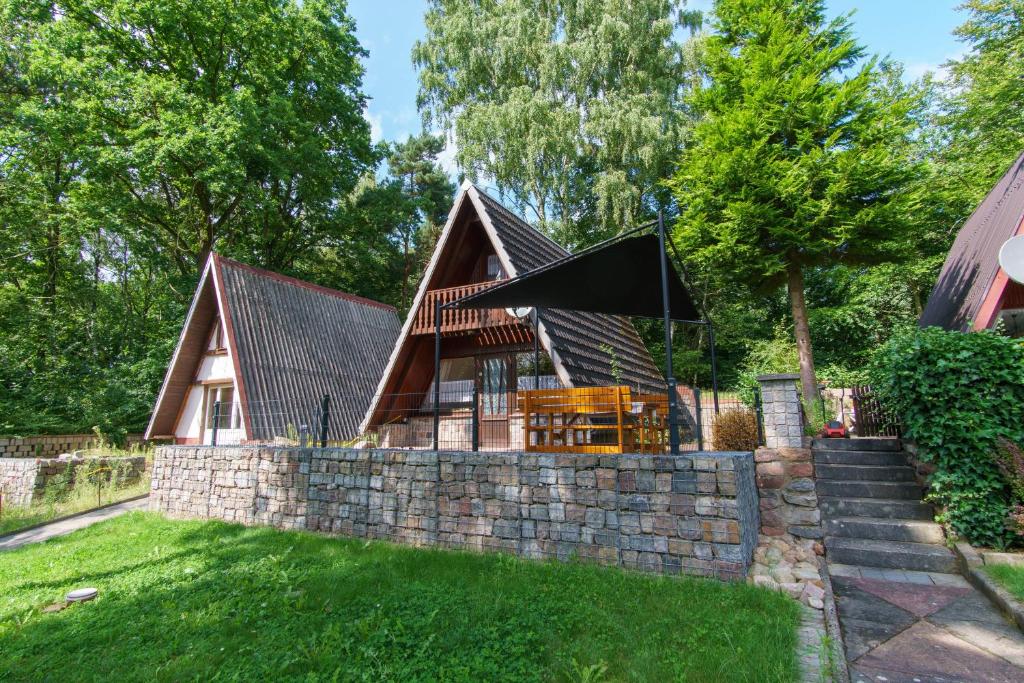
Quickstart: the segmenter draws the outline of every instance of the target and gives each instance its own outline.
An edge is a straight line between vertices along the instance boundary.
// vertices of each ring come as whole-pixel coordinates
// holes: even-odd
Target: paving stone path
[[[861,567],[830,563],[830,571],[852,679],[855,683],[951,683],[956,682],[1019,683],[1024,680],[1024,635],[1013,625],[981,594],[958,575]]]
[[[30,543],[40,542],[53,537],[64,535],[104,520],[109,519],[134,510],[145,510],[148,506],[148,498],[142,498],[110,506],[97,510],[90,511],[28,530],[0,537],[0,552],[14,549]]]

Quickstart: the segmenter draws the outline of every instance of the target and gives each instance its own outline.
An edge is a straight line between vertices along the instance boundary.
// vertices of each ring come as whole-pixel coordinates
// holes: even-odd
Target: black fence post
[[[320,448],[326,448],[327,446],[330,404],[330,398],[329,394],[324,394],[321,400],[321,413],[320,436]]]
[[[693,391],[695,399],[695,410],[696,430],[698,451],[703,451],[704,449],[701,400],[701,392],[699,388],[694,388]]]
[[[765,443],[764,433],[763,414],[760,388],[754,390],[754,405],[757,433],[758,445],[764,445]]]
[[[472,444],[472,450],[475,452],[479,450],[480,434],[480,415],[479,388],[474,385],[472,395],[472,401],[473,405],[472,412],[471,436]]]
[[[435,374],[433,391],[434,395],[433,418],[433,450],[438,452],[439,446],[440,412],[440,382],[441,328],[441,319],[442,311],[440,297],[435,299],[434,311],[435,319],[435,334],[434,367]]]
[[[215,401],[213,413],[213,423],[211,441],[212,446],[217,446],[217,437],[219,428],[221,405],[221,401]]]

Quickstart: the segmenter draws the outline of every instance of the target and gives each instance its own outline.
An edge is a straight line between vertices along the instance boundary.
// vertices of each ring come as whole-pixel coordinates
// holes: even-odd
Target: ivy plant
[[[1024,443],[1024,422],[1020,419],[1024,396],[1024,342],[987,331],[968,334],[929,328],[907,331],[891,339],[876,355],[870,371],[872,383],[884,405],[902,419],[905,436],[917,442],[921,459],[934,465],[935,471],[930,480],[929,499],[945,508],[940,518],[954,533],[980,545],[1002,547],[1012,542],[1013,535],[1006,525],[1012,493],[994,461],[1000,438],[1016,443]]]

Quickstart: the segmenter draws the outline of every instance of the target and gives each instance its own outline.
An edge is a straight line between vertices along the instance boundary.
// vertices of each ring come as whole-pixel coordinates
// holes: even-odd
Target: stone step
[[[860,438],[836,439],[814,438],[812,442],[812,449],[866,451],[898,451],[902,450],[901,440],[894,438]]]
[[[830,561],[843,564],[944,573],[953,573],[957,572],[955,557],[949,549],[941,545],[826,536],[825,543],[827,556]]]
[[[942,544],[946,540],[941,526],[931,521],[864,517],[834,517],[825,521],[826,533],[831,536],[840,537],[932,544]]]
[[[901,500],[849,497],[838,497],[820,496],[818,500],[824,518],[829,519],[844,517],[859,517],[922,520],[932,521],[934,517],[934,510],[931,505],[915,500]]]
[[[813,452],[814,460],[817,465],[830,464],[896,466],[907,465],[906,455],[901,451],[863,451],[815,449]]]
[[[850,481],[823,479],[818,479],[816,483],[816,490],[819,496],[827,496],[853,498],[871,498],[913,500],[920,500],[922,493],[922,487],[913,482],[857,481]]]
[[[877,465],[820,464],[819,464],[815,468],[815,474],[820,479],[843,481],[862,481],[915,482],[915,473],[914,469],[904,464],[899,466]]]

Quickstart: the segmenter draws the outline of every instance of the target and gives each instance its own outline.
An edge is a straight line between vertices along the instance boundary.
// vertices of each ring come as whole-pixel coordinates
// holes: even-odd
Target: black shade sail
[[[544,309],[558,309],[640,317],[661,318],[664,314],[662,299],[661,256],[658,237],[652,233],[616,240],[559,260],[451,304],[452,308],[510,308],[533,307]],[[669,259],[668,288],[671,319],[676,320],[698,320],[698,314],[692,299],[682,284],[677,271]]]

